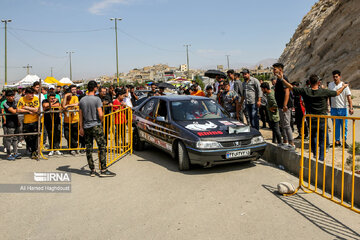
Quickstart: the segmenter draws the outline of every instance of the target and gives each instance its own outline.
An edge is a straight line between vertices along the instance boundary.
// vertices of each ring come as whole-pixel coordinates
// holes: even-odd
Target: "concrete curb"
[[[300,165],[301,155],[293,151],[288,151],[274,145],[275,144],[268,143],[265,151],[262,158],[268,162],[278,165],[283,165],[285,170],[298,176],[299,176]],[[344,202],[348,202],[351,203],[352,183],[352,172],[344,171],[344,197],[343,195]],[[342,170],[338,168],[334,168],[334,195],[340,199],[341,197]],[[331,194],[332,170],[331,165],[326,165],[325,174],[325,191]],[[355,173],[354,202],[355,205],[360,206],[360,176]],[[324,164],[318,161],[318,180],[317,189],[321,192],[323,184],[323,170]],[[304,180],[306,186],[308,179],[309,159],[304,156]],[[316,161],[312,159],[311,166],[311,182],[314,186],[315,182],[315,167]]]

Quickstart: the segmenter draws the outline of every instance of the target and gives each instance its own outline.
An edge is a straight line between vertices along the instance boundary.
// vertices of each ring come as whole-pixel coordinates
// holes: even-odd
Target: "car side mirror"
[[[156,121],[161,122],[165,122],[165,117],[163,116],[157,116],[156,119]]]

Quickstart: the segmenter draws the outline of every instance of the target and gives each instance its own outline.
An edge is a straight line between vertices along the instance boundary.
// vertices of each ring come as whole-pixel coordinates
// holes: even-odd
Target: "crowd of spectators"
[[[275,77],[271,80],[271,84],[253,77],[248,69],[243,69],[239,74],[233,70],[227,70],[227,77],[217,74],[214,84],[205,86],[204,91],[194,80],[189,87],[180,86],[177,90],[177,94],[181,94],[207,97],[215,101],[228,111],[233,118],[241,121],[259,130],[261,119],[263,129],[269,127],[273,132],[272,142],[287,150],[295,150],[294,138],[294,124],[297,128],[298,135],[295,139],[301,139],[301,131],[303,123],[303,117],[306,113],[311,114],[327,115],[329,113],[334,116],[346,116],[353,113],[350,88],[341,81],[341,72],[337,70],[332,72],[333,82],[328,83],[328,90],[324,87],[320,78],[312,74],[303,88],[298,80],[291,82],[283,73],[284,65],[276,62],[273,66],[273,73]],[[35,82],[32,87],[20,88],[16,91],[10,90],[3,90],[1,99],[2,121],[5,135],[24,133],[20,136],[9,136],[3,138],[4,151],[7,155],[7,160],[14,160],[22,157],[17,149],[22,147],[25,139],[27,153],[34,159],[38,159],[38,135],[32,134],[38,132],[38,127],[43,127],[43,144],[50,148],[49,156],[63,154],[60,144],[62,136],[67,140],[67,149],[76,149],[85,147],[84,137],[79,134],[79,101],[88,94],[75,85],[60,87],[40,88],[39,82]],[[148,90],[139,95],[134,86],[130,85],[119,87],[112,85],[108,87],[98,86],[95,96],[99,97],[103,105],[103,111],[105,115],[123,108],[136,106],[140,98],[165,95],[165,87],[157,87],[156,83],[151,83]],[[313,119],[306,119],[304,123],[304,139],[308,139],[310,131],[312,138],[312,150],[316,149],[316,132],[317,122]],[[334,147],[342,146],[340,133],[344,127],[345,149],[350,146],[346,143],[347,135],[347,121],[336,120],[335,137]],[[320,160],[323,159],[324,148],[323,143],[325,119],[319,121],[320,129],[319,135]],[[120,115],[115,118],[115,129],[119,129],[127,120],[125,115]],[[105,121],[105,137],[109,134],[110,123]],[[38,116],[39,110],[44,113],[40,125]],[[70,150],[70,154],[75,155],[80,151]],[[311,121],[313,127],[309,130],[309,121]],[[331,147],[327,136],[327,147]],[[116,142],[124,140],[117,137]]]
[[[201,91],[198,84],[194,83],[189,89],[190,91],[183,90],[179,93],[200,96],[205,96],[216,101],[226,109],[232,117],[246,123],[259,130],[260,126],[259,122],[262,121],[262,128],[269,126],[273,133],[272,142],[277,144],[284,149],[292,151],[295,150],[295,139],[301,139],[301,134],[303,122],[303,116],[306,114],[328,115],[329,113],[333,116],[346,116],[353,114],[353,109],[350,90],[347,84],[341,81],[341,72],[337,70],[332,71],[333,81],[328,83],[327,89],[323,84],[323,81],[316,75],[311,75],[303,88],[299,87],[302,85],[300,81],[290,81],[284,74],[284,65],[281,63],[276,63],[272,66],[274,77],[270,80],[271,84],[253,77],[248,69],[243,69],[239,74],[232,70],[227,70],[227,77],[220,75],[216,76],[214,84],[205,87],[205,93]],[[346,142],[347,136],[347,120],[343,122],[340,118],[336,122],[334,131],[335,135],[335,141],[334,146],[338,148],[342,146],[340,133],[344,127],[344,148],[350,147]],[[312,129],[309,129],[309,119],[305,119],[304,124],[304,139],[308,140],[310,130],[311,132],[313,151],[316,152],[317,123],[312,123]],[[319,141],[320,153],[318,159],[323,160],[324,140],[320,137]],[[324,136],[324,118],[320,123],[320,135]],[[299,135],[294,139],[295,126]],[[327,148],[332,146],[327,136]],[[243,80],[239,80],[241,75]]]
[[[24,88],[19,87],[17,91],[11,90],[3,90],[1,99],[2,123],[4,135],[8,135],[21,134],[21,136],[9,136],[3,138],[4,151],[7,155],[7,160],[14,160],[22,157],[18,150],[26,145],[26,152],[32,159],[38,159],[38,128],[43,129],[43,144],[47,146],[51,150],[48,155],[53,156],[54,154],[61,155],[65,152],[60,149],[65,148],[59,145],[63,136],[67,142],[66,149],[72,149],[85,148],[85,144],[84,137],[79,134],[79,103],[82,98],[87,95],[87,91],[84,91],[75,85],[60,87],[61,86],[47,88],[45,87],[40,88],[40,82],[34,82],[33,86]],[[104,113],[108,114],[119,109],[127,107],[133,107],[139,97],[135,95],[134,86],[129,85],[121,87],[111,86],[107,88],[99,86],[95,96],[99,97],[103,105]],[[70,150],[69,153],[73,155],[79,154],[80,150]],[[105,130],[107,135],[110,123],[106,123]],[[121,124],[125,120],[116,120],[115,124]],[[43,112],[43,117],[40,118],[40,125],[39,122],[39,112]]]

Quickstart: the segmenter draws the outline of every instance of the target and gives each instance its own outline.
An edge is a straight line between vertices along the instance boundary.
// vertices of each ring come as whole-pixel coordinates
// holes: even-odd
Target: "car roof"
[[[179,95],[174,94],[170,95],[160,96],[155,96],[152,98],[156,98],[168,101],[176,101],[193,100],[209,100],[209,98],[205,97],[198,96],[186,95]]]

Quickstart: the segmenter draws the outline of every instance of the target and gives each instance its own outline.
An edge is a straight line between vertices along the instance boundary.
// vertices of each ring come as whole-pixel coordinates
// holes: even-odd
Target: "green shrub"
[[[355,155],[360,155],[360,142],[355,142]],[[350,145],[348,152],[348,153],[353,154],[353,145]]]
[[[348,156],[347,160],[346,158],[346,163],[347,165],[351,165],[352,167],[353,160],[353,156],[351,155],[352,156]],[[360,162],[360,158],[358,155],[355,159],[355,163],[359,163]]]
[[[357,171],[360,170],[360,164],[357,164],[355,167],[356,172]]]

